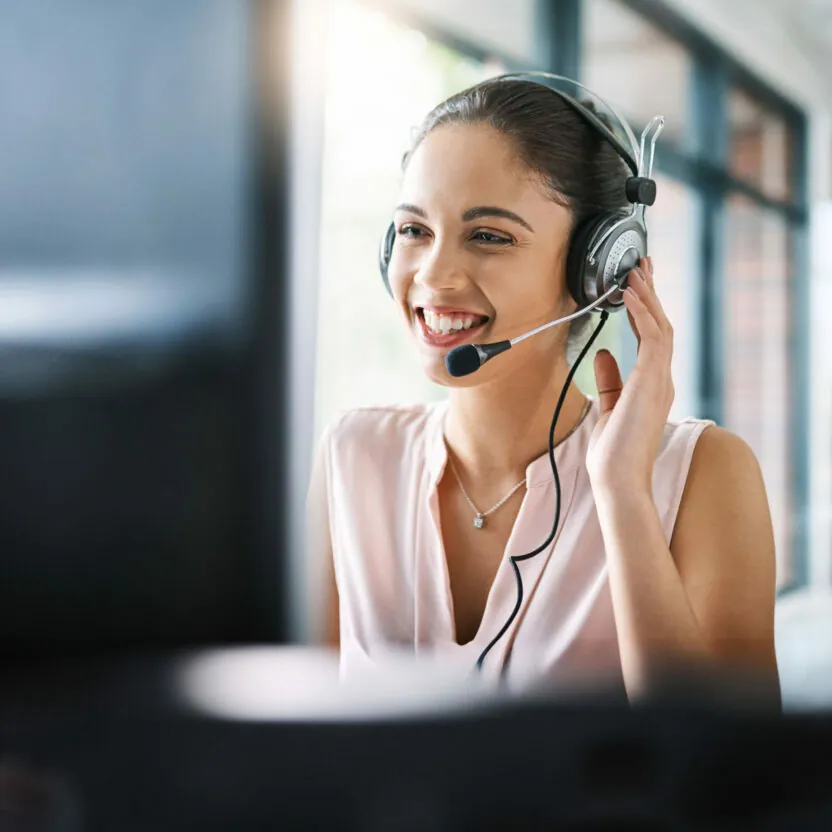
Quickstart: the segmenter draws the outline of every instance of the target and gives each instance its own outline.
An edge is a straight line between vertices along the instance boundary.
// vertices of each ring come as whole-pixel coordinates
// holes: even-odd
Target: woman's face
[[[566,325],[547,330],[521,343],[470,376],[456,379],[448,374],[443,360],[450,349],[465,343],[485,343],[512,338],[571,311],[575,306],[565,286],[564,268],[571,223],[570,211],[548,197],[540,180],[519,162],[508,139],[485,124],[441,126],[429,133],[409,160],[394,220],[397,233],[389,268],[390,284],[419,350],[425,371],[434,382],[450,386],[469,386],[518,372],[529,357],[544,355],[553,362],[565,343]]]

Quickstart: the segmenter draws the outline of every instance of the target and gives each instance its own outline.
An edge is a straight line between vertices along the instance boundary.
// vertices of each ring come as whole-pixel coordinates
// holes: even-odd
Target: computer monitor
[[[287,374],[280,348],[285,310],[285,164],[274,132],[262,142],[258,95],[258,18],[265,4],[201,0],[95,3],[11,0],[0,7],[0,186],[0,653],[58,653],[280,640],[285,637],[285,513],[281,506]]]

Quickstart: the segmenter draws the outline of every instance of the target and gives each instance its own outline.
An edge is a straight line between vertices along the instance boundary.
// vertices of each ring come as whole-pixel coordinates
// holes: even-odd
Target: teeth
[[[475,325],[476,319],[474,316],[467,316],[463,317],[457,316],[453,318],[445,315],[438,315],[433,311],[424,309],[423,312],[424,319],[427,326],[430,330],[438,334],[448,334],[452,332],[459,332],[469,329]]]

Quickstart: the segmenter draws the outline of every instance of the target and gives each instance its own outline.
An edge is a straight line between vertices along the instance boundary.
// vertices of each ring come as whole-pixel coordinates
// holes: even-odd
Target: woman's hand
[[[607,492],[640,496],[652,494],[652,477],[654,464],[674,397],[674,389],[671,377],[671,361],[673,345],[673,329],[654,290],[652,262],[645,257],[630,275],[627,288],[623,294],[630,324],[638,340],[638,357],[634,368],[623,386],[617,361],[608,350],[600,350],[595,357],[595,373],[599,393],[601,416],[591,437],[587,457],[587,467],[594,490],[600,494]]]

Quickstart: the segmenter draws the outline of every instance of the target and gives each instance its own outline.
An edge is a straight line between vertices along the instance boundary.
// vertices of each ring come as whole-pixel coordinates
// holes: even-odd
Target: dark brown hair
[[[530,171],[538,176],[552,199],[570,210],[573,220],[572,230],[592,216],[626,207],[625,185],[629,172],[623,160],[607,141],[554,91],[540,83],[519,79],[494,79],[464,90],[441,103],[426,116],[417,133],[410,151],[404,156],[403,167],[427,135],[437,127],[460,124],[467,125],[486,124],[512,141],[519,161]],[[583,316],[572,322],[569,335],[570,347],[579,340],[590,318]],[[608,125],[608,119],[589,102],[583,104]]]

